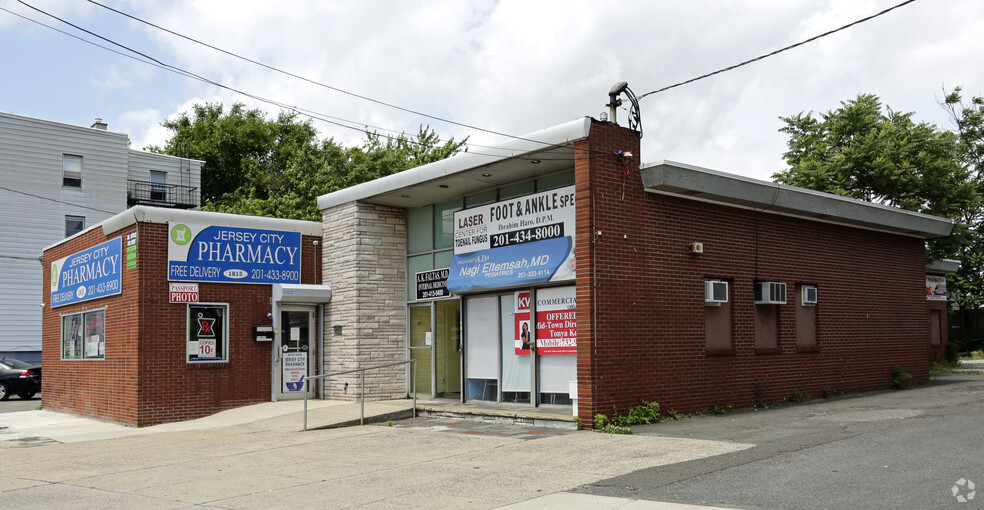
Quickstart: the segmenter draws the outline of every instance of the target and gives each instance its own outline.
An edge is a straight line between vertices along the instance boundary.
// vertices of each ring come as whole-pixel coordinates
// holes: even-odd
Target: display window
[[[186,359],[188,363],[217,362],[223,362],[228,360],[228,304],[188,304],[188,330]]]
[[[95,310],[62,315],[61,346],[61,359],[69,360],[78,359],[105,359],[105,309]]]

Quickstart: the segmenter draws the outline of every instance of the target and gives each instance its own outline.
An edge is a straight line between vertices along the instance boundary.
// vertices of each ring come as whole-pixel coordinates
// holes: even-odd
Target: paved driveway
[[[638,436],[733,441],[756,446],[717,457],[655,467],[589,484],[576,492],[659,501],[750,509],[913,508],[984,508],[984,490],[978,492],[963,507],[957,498],[971,496],[970,485],[984,489],[984,387],[984,377],[972,375],[939,376],[938,384],[756,411],[710,416],[635,428]]]

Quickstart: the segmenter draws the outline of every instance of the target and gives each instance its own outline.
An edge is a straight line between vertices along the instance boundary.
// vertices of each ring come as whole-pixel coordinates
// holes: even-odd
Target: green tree
[[[235,103],[226,113],[221,103],[194,104],[191,111],[163,124],[172,134],[163,147],[147,147],[150,151],[204,160],[202,171],[202,193],[203,209],[224,212],[312,220],[320,220],[316,197],[336,190],[448,157],[460,151],[465,142],[452,139],[444,142],[428,127],[421,127],[416,136],[383,137],[368,131],[363,146],[346,148],[331,139],[319,141],[316,130],[309,121],[301,122],[295,112],[282,112],[272,121],[259,109],[247,110],[242,103]]]
[[[980,164],[984,155],[984,101],[975,97],[969,106],[962,103],[959,88],[946,96],[942,104],[950,113],[958,129],[954,133],[931,124],[913,122],[911,113],[899,113],[882,105],[877,96],[861,94],[853,101],[842,102],[840,108],[821,114],[817,119],[809,112],[781,118],[786,124],[780,131],[789,135],[788,150],[783,156],[789,168],[772,175],[778,182],[837,194],[953,219],[956,224],[952,237],[929,242],[927,255],[929,259],[952,258],[962,260],[960,272],[948,276],[948,289],[952,298],[963,311],[978,311],[984,306],[984,227],[984,184]]]
[[[984,341],[980,341],[984,327],[984,317],[981,312],[984,307],[984,233],[984,204],[978,204],[978,208],[964,218],[972,235],[967,243],[957,247],[957,253],[952,257],[961,261],[961,268],[954,274],[948,275],[948,293],[959,309],[956,324],[960,326],[966,349],[984,347]],[[970,173],[973,182],[980,195],[984,196],[984,97],[974,97],[967,103],[963,101],[961,87],[946,94],[941,104],[949,114],[958,132],[960,161]]]
[[[960,145],[957,135],[930,124],[913,122],[911,113],[899,113],[883,106],[875,95],[860,95],[855,101],[842,102],[841,108],[822,114],[818,120],[810,113],[781,118],[787,124],[780,131],[789,134],[788,150],[783,156],[790,168],[772,175],[779,182],[935,215],[963,220],[969,211],[973,211],[979,201],[970,171],[960,163]]]

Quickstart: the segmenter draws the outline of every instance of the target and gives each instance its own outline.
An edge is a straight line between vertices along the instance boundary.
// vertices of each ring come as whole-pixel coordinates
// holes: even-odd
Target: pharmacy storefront
[[[409,211],[408,222],[409,312],[409,351],[418,362],[417,389],[422,392],[467,401],[475,400],[540,404],[571,404],[571,388],[577,377],[576,362],[577,345],[574,240],[575,206],[572,172],[568,171],[535,180]],[[434,246],[421,245],[420,240],[434,239]]]
[[[323,360],[319,342],[323,305],[331,300],[331,288],[320,284],[320,223],[138,206],[45,249],[47,301],[43,314],[44,405],[47,409],[67,411],[137,426],[196,418],[246,404],[316,396],[317,385],[305,384],[306,377],[319,373]]]

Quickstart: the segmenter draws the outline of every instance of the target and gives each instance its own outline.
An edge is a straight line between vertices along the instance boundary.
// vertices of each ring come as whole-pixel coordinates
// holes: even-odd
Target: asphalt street
[[[904,389],[780,406],[757,411],[745,410],[635,428],[635,435],[724,441],[756,445],[722,455],[645,469],[596,482],[573,491],[586,494],[743,509],[920,508],[984,508],[984,492],[973,490],[984,485],[984,375],[948,375],[937,377],[934,384]]]
[[[13,396],[5,401],[0,401],[0,414],[14,412],[26,411],[38,409],[42,404],[41,394],[37,394],[33,398],[26,400],[21,399],[17,396]]]
[[[927,508],[984,508],[984,494],[975,490],[984,480],[984,375],[939,376],[935,384],[756,410],[745,410],[636,427],[633,435],[612,435],[583,431],[547,430],[496,423],[462,423],[445,419],[395,419],[381,424],[301,432],[300,402],[274,402],[232,410],[199,420],[136,429],[40,410],[0,414],[0,497],[4,507],[41,506],[48,508],[499,508],[522,510],[555,508],[656,509],[711,507],[752,509]],[[313,423],[351,423],[359,404],[319,401],[313,403]],[[381,416],[408,402],[370,403]]]

